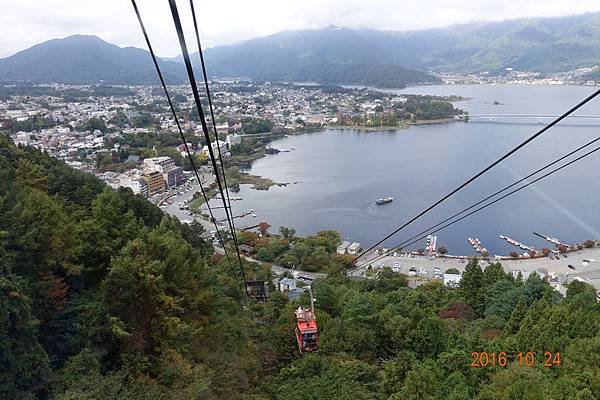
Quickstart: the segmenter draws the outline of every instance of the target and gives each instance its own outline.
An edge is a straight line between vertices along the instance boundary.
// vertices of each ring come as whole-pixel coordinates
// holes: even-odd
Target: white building
[[[296,280],[291,278],[283,278],[278,282],[279,290],[282,292],[288,292],[296,289]]]
[[[221,155],[224,156],[228,154],[227,147],[227,143],[223,141],[219,140],[220,141],[215,141],[211,143],[212,149],[215,156],[216,157],[218,157],[219,153],[219,149],[220,149]],[[202,150],[202,153],[208,156],[210,155],[209,150],[207,145],[205,145]]]
[[[357,254],[359,251],[361,247],[360,248],[360,243],[354,242],[347,247],[347,253],[353,255]]]
[[[454,274],[444,273],[444,284],[446,287],[453,288],[457,288],[461,279],[461,275],[459,274]]]
[[[350,244],[348,241],[343,241],[337,248],[337,253],[340,254],[346,254],[347,250],[347,249]]]
[[[232,147],[230,146],[236,145],[241,143],[241,136],[236,134],[231,134],[226,137],[226,142],[229,147],[230,148]]]
[[[119,186],[127,188],[129,188],[132,190],[134,194],[138,194],[142,193],[142,185],[140,180],[130,176],[121,176],[119,180]]]

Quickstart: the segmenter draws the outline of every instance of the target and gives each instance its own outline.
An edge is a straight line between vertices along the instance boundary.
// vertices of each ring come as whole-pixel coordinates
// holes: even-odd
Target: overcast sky
[[[213,46],[266,35],[280,31],[336,25],[354,28],[361,27],[389,30],[416,30],[472,21],[495,20],[532,16],[554,16],[569,15],[600,10],[600,1],[596,0],[194,0],[204,46]],[[94,34],[116,45],[144,47],[143,40],[129,0],[21,0],[10,2],[4,0],[0,8],[0,57],[5,57],[42,41],[77,34]],[[179,52],[167,0],[138,0],[139,7],[157,53],[163,56],[176,56]],[[184,24],[192,28],[189,16],[189,0],[177,0]]]

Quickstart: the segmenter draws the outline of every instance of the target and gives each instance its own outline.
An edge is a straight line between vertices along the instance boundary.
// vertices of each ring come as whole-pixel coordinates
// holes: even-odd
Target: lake
[[[338,230],[344,239],[360,242],[365,247],[373,244],[542,127],[549,119],[504,116],[475,118],[469,122],[414,126],[407,129],[369,133],[353,130],[331,130],[294,136],[272,142],[270,146],[280,149],[294,149],[255,161],[248,172],[273,179],[278,182],[299,182],[285,187],[273,187],[267,191],[257,191],[243,185],[238,195],[244,200],[232,202],[235,215],[253,208],[258,216],[235,220],[238,227],[254,224],[265,218],[273,227],[273,232],[281,225],[295,228],[300,236],[326,229]],[[519,250],[498,238],[502,234],[538,248],[550,245],[532,234],[534,230],[567,242],[576,242],[591,238],[600,239],[600,213],[600,152],[582,161],[438,233],[438,245],[445,245],[451,254],[474,254],[466,237],[478,237],[491,254],[505,254]],[[387,242],[389,247],[400,242],[586,142],[600,135],[600,120],[572,118],[552,129]],[[594,91],[594,87],[523,85],[456,85],[408,88],[397,92],[413,94],[461,95],[467,99],[454,105],[473,114],[560,114]],[[594,100],[575,114],[584,115],[600,115],[600,102]],[[396,200],[384,206],[375,206],[374,201],[385,196],[393,196]],[[411,247],[423,248],[424,242]]]

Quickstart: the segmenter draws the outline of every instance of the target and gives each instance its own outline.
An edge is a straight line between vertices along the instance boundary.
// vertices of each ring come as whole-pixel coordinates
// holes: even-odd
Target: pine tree
[[[519,331],[519,327],[521,322],[525,316],[527,311],[527,305],[524,296],[521,296],[518,301],[514,308],[510,318],[507,323],[505,327],[505,332],[509,334],[513,334]]]
[[[500,263],[494,263],[487,266],[483,272],[483,283],[484,287],[488,289],[492,287],[497,281],[508,279]]]
[[[460,282],[460,291],[466,303],[470,305],[475,311],[477,315],[482,315],[484,310],[484,303],[485,301],[483,281],[483,273],[476,259],[472,259],[466,267]]]

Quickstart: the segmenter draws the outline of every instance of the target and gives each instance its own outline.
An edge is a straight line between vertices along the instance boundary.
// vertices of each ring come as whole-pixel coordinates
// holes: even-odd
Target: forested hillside
[[[151,63],[150,55],[147,51],[133,47],[122,48],[106,42],[96,36],[80,35],[74,35],[66,38],[50,40],[21,51],[9,57],[0,59],[0,80],[13,81],[40,82],[54,82],[70,84],[87,84],[100,82],[125,85],[157,84],[156,74]],[[160,60],[160,66],[167,79],[172,83],[178,83],[185,82],[184,70],[179,64]]]
[[[267,305],[244,299],[238,272],[213,253],[211,248],[200,236],[202,227],[182,225],[128,190],[113,191],[92,176],[74,170],[34,149],[17,147],[0,134],[0,399],[395,399],[600,399],[600,309],[592,286],[574,281],[563,298],[535,274],[524,280],[506,275],[497,263],[483,269],[474,261],[468,266],[459,289],[451,290],[436,282],[409,289],[407,277],[385,270],[375,279],[351,283],[337,276],[316,287],[320,344],[319,352],[300,356],[295,343],[293,309],[298,307],[273,289]],[[471,367],[471,352],[508,353],[507,365],[503,366]],[[251,279],[270,279],[269,271],[247,262],[246,273]],[[518,365],[517,352],[535,352],[535,366]],[[545,352],[560,353],[560,363],[545,367]],[[293,235],[280,238],[293,243]]]
[[[206,54],[209,72],[216,76],[246,76],[257,79],[278,80],[312,80],[319,82],[343,84],[352,79],[356,84],[389,87],[392,72],[398,72],[395,76],[399,83],[435,82],[425,76],[417,74],[414,70],[443,72],[474,73],[484,72],[501,73],[508,67],[523,71],[556,72],[597,65],[600,51],[600,12],[577,15],[546,18],[526,18],[487,22],[475,22],[417,31],[381,30],[327,27],[322,29],[281,32],[269,36],[207,49]],[[348,71],[359,73],[368,72],[365,77],[358,77]],[[361,67],[350,70],[345,67],[353,64]]]

